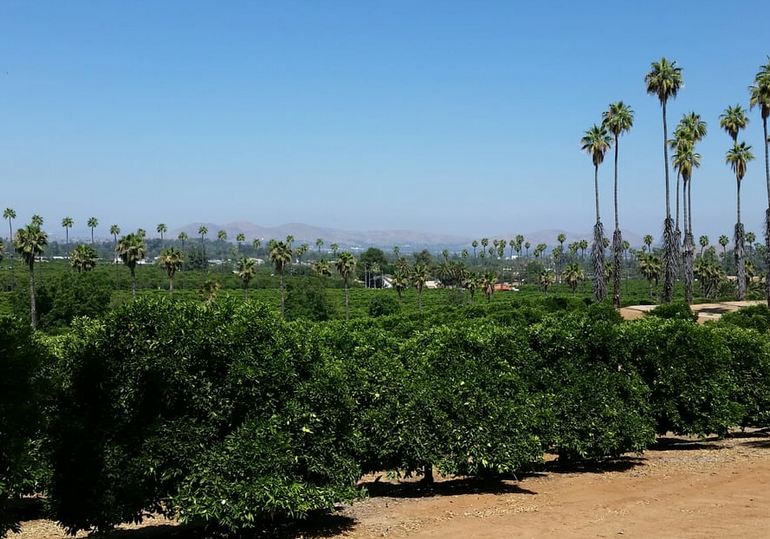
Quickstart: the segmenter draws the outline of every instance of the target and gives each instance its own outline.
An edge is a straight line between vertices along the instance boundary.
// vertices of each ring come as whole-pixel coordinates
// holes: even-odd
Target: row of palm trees
[[[706,136],[706,125],[695,112],[685,114],[675,129],[673,140],[668,137],[667,104],[677,96],[683,84],[682,68],[673,61],[662,58],[651,64],[651,69],[645,76],[646,92],[657,97],[662,111],[665,194],[665,217],[663,225],[663,277],[662,302],[671,302],[673,295],[673,285],[681,259],[684,273],[685,299],[689,304],[692,300],[694,241],[692,229],[691,189],[693,171],[700,166],[700,157],[695,146]],[[612,104],[602,114],[602,121],[586,131],[581,140],[581,149],[591,157],[594,168],[595,220],[591,249],[594,273],[594,299],[601,302],[607,294],[604,275],[604,237],[599,206],[598,172],[607,151],[614,146],[615,153],[614,182],[614,205],[615,227],[612,244],[613,258],[613,305],[620,307],[620,292],[619,271],[622,243],[618,212],[618,152],[620,136],[632,129],[634,116],[631,108],[620,101]],[[745,299],[746,290],[744,248],[746,236],[740,213],[740,189],[748,164],[754,157],[749,144],[738,141],[739,132],[747,126],[749,119],[743,107],[736,105],[727,108],[720,117],[720,126],[732,138],[732,147],[727,151],[726,161],[735,175],[737,186],[737,217],[734,236],[734,253],[737,271],[737,296],[739,300]],[[770,277],[770,159],[768,153],[767,119],[770,115],[770,57],[768,63],[761,66],[749,90],[749,107],[759,108],[763,123],[765,162],[768,196],[765,239],[768,277]],[[676,195],[676,221],[672,218],[669,171],[669,149],[673,150],[672,163],[677,172]],[[682,243],[679,219],[680,178],[682,182],[682,196],[684,239]],[[768,305],[770,305],[770,288],[768,288]],[[770,278],[765,281],[770,285]]]

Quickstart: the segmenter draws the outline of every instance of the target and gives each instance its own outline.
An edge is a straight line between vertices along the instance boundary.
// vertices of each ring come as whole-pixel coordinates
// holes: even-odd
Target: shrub
[[[310,359],[304,339],[266,307],[226,300],[210,305],[164,299],[140,299],[109,314],[102,323],[77,324],[64,355],[63,372],[68,373],[59,392],[50,438],[54,469],[50,493],[52,512],[69,532],[92,529],[104,531],[121,522],[139,521],[147,510],[180,515],[184,521],[221,525],[231,529],[252,527],[261,517],[300,516],[311,509],[329,508],[331,498],[341,502],[351,497],[355,466],[345,449],[352,444],[347,418],[351,410],[338,367]],[[256,455],[272,460],[283,448],[290,452],[280,460],[245,463]],[[244,511],[236,496],[257,504]],[[216,514],[209,511],[215,502],[221,506]],[[260,442],[249,438],[264,435]]]
[[[591,314],[577,313],[557,318],[553,316],[528,330],[530,344],[539,357],[531,374],[535,380],[535,389],[550,397],[550,423],[544,427],[544,437],[547,446],[565,460],[594,460],[617,457],[626,452],[642,452],[654,439],[654,430],[649,408],[649,389],[625,356],[619,346],[618,325],[607,309],[598,306]],[[611,321],[602,321],[600,316],[607,316]]]
[[[681,301],[674,301],[674,302],[659,305],[647,313],[647,316],[652,316],[665,319],[669,319],[684,320],[692,322],[697,322],[698,317],[696,313],[693,312],[689,305]]]
[[[334,307],[330,303],[323,282],[315,278],[298,278],[296,279],[288,280],[285,304],[285,311],[287,320],[298,320],[325,321],[334,318],[336,314]]]
[[[652,391],[650,402],[658,433],[663,434],[669,431],[679,434],[705,435],[711,433],[723,434],[740,419],[740,408],[731,399],[734,389],[730,371],[730,352],[723,339],[710,329],[684,320],[667,320],[656,317],[649,317],[644,319],[621,325],[622,341],[627,348],[630,358]]]
[[[18,319],[0,316],[0,538],[8,531],[18,531],[18,525],[15,508],[22,494],[32,492],[34,485],[36,463],[33,457],[33,441],[36,437],[40,419],[38,398],[39,394],[36,380],[41,362],[41,351],[32,339],[28,326]]]
[[[388,316],[397,314],[401,309],[401,305],[397,298],[389,295],[387,296],[379,295],[374,297],[369,301],[368,312],[369,316],[372,317]]]
[[[754,305],[745,307],[733,312],[725,313],[718,322],[719,325],[735,326],[750,329],[754,329],[763,332],[770,330],[770,309],[765,305]]]

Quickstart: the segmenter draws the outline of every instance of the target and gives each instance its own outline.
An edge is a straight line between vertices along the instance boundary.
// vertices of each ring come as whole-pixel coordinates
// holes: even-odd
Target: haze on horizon
[[[699,148],[703,161],[693,180],[694,230],[698,234],[730,234],[735,220],[735,179],[723,158],[731,140],[719,127],[718,116],[728,104],[748,104],[747,87],[769,51],[765,2],[747,1],[728,8],[721,2],[572,3],[550,2],[520,6],[510,2],[180,2],[29,2],[9,0],[0,4],[0,207],[15,207],[21,223],[37,212],[46,218],[46,228],[55,234],[64,215],[76,218],[75,235],[84,234],[87,217],[98,216],[104,237],[113,222],[126,230],[165,222],[174,229],[192,222],[248,221],[268,226],[292,222],[355,230],[406,229],[466,236],[551,229],[585,232],[593,225],[593,172],[590,158],[580,151],[579,139],[611,101],[623,100],[635,110],[635,128],[622,140],[620,160],[621,227],[639,234],[660,233],[664,207],[661,117],[657,98],[646,95],[643,79],[651,61],[666,55],[684,68],[685,87],[669,106],[670,130],[684,112],[697,111],[706,120],[710,132]],[[759,114],[752,110],[750,127],[740,137],[752,145],[757,159],[751,163],[742,188],[744,223],[760,237],[766,199]],[[611,224],[611,165],[600,170],[603,221]]]

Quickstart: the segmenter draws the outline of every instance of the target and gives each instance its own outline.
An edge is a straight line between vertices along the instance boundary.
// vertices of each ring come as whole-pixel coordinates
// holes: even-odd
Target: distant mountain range
[[[372,246],[389,249],[397,244],[404,252],[426,248],[446,248],[453,249],[470,248],[470,243],[477,238],[402,229],[357,231],[315,226],[302,223],[289,223],[273,227],[262,226],[245,221],[221,224],[198,222],[189,224],[172,231],[169,237],[174,237],[184,230],[191,238],[197,237],[200,226],[205,226],[208,230],[208,238],[215,239],[218,231],[223,230],[228,233],[228,241],[234,241],[239,232],[244,234],[249,242],[256,238],[265,239],[282,239],[289,235],[293,235],[297,243],[307,242],[313,247],[317,238],[323,239],[327,247],[332,243],[337,243],[341,249],[351,249],[364,248]],[[562,230],[553,229],[530,232],[523,234],[533,247],[539,243],[545,243],[550,247],[554,247],[558,234],[563,233],[567,236],[567,243],[582,239],[591,240],[592,233],[577,234]],[[624,230],[624,239],[634,246],[640,246],[642,242],[641,236]],[[512,239],[517,233],[509,233],[502,234],[491,234],[487,236],[491,240],[495,238]]]

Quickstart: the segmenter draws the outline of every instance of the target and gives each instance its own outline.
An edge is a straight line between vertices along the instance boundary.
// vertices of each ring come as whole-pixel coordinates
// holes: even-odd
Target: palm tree
[[[113,251],[116,253],[113,262],[117,264],[117,239],[121,232],[120,228],[117,224],[113,224],[110,228],[110,234],[112,235],[114,240],[113,245]]]
[[[745,129],[750,121],[740,103],[734,106],[728,106],[720,116],[720,127],[725,130],[732,139],[734,144],[737,144],[737,140],[740,130]]]
[[[563,276],[564,281],[569,286],[573,293],[575,292],[578,286],[585,278],[585,273],[578,263],[573,262],[566,266]]]
[[[331,276],[331,271],[330,267],[329,262],[322,258],[314,262],[311,266],[311,270],[317,275],[321,277],[327,277]]]
[[[309,244],[305,243],[303,243],[296,249],[296,253],[300,266],[302,263],[302,257],[308,252],[309,248]]]
[[[246,241],[246,237],[244,233],[238,233],[236,236],[237,248],[237,250],[240,254],[241,248],[241,244]]]
[[[699,238],[700,251],[700,255],[703,256],[703,252],[705,248],[709,246],[710,242],[709,236],[705,235],[701,235]],[[720,237],[720,244],[722,238],[727,238],[727,236],[724,236]],[[725,246],[726,244],[728,242],[725,242]]]
[[[204,244],[205,238],[208,233],[208,229],[205,225],[201,225],[198,230],[198,235],[200,236],[201,240],[201,244]]]
[[[403,291],[409,287],[409,278],[408,271],[402,271],[401,269],[397,269],[394,273],[392,283],[393,288],[396,290],[399,300],[401,300]]]
[[[174,287],[174,279],[176,272],[180,270],[184,262],[184,255],[180,250],[174,247],[170,247],[163,250],[160,254],[159,262],[165,270],[169,279],[169,292],[173,293]]]
[[[610,104],[608,110],[603,113],[603,124],[612,135],[614,139],[614,207],[615,229],[613,233],[613,303],[616,308],[620,307],[621,300],[620,295],[620,270],[623,241],[619,223],[618,200],[618,163],[619,141],[620,136],[629,131],[633,125],[634,113],[632,109],[621,101]]]
[[[33,331],[37,326],[37,316],[34,275],[34,265],[36,258],[42,254],[48,243],[47,234],[38,226],[31,224],[23,228],[18,230],[15,237],[14,242],[15,251],[21,256],[28,269],[29,275],[30,311],[30,321]]]
[[[478,258],[477,257],[477,249],[479,244],[477,240],[474,239],[471,244],[474,252],[474,259]]]
[[[669,100],[675,98],[683,83],[682,69],[676,65],[675,61],[671,62],[664,58],[657,62],[652,62],[650,71],[645,77],[647,93],[658,97],[662,109],[663,127],[663,139],[665,182],[665,198],[664,245],[664,258],[663,262],[664,284],[662,298],[664,302],[671,302],[673,295],[673,283],[675,274],[677,245],[675,239],[674,224],[671,218],[670,203],[668,143],[666,108]]]
[[[594,125],[586,131],[581,141],[581,149],[591,156],[595,171],[594,177],[595,197],[595,220],[593,239],[591,248],[594,273],[594,300],[598,302],[603,300],[606,295],[606,286],[604,274],[604,250],[603,241],[604,235],[603,226],[601,222],[599,206],[599,194],[598,173],[599,165],[603,162],[605,154],[610,147],[612,139],[604,126]]]
[[[91,243],[93,246],[94,242],[94,229],[98,226],[99,222],[97,218],[95,217],[90,217],[87,221],[87,225],[91,230]]]
[[[727,235],[721,235],[718,241],[719,245],[723,248],[723,259],[726,255],[726,249],[729,243],[729,239]],[[701,249],[701,251],[701,257],[703,253]]]
[[[258,255],[258,252],[261,246],[262,241],[258,238],[257,238],[253,240],[252,245],[255,251],[255,255]]]
[[[287,243],[279,241],[274,241],[271,245],[269,253],[270,260],[273,262],[276,272],[279,274],[280,280],[281,310],[281,315],[284,316],[285,310],[285,299],[284,274],[286,266],[290,264],[292,259],[292,251],[290,247]]]
[[[654,239],[652,235],[648,234],[644,236],[643,240],[645,247],[646,245],[647,252],[651,252],[651,245]]]
[[[743,142],[739,144],[736,142],[726,155],[726,160],[735,174],[737,183],[737,220],[735,228],[734,249],[734,254],[736,262],[737,290],[737,298],[740,302],[745,299],[746,286],[745,273],[744,248],[744,228],[741,221],[740,204],[740,195],[741,183],[745,175],[748,162],[754,159],[750,146]]]
[[[166,224],[165,223],[161,223],[157,225],[156,230],[157,232],[160,236],[161,243],[163,242],[165,234],[168,232],[168,228]]]
[[[497,281],[497,275],[493,272],[487,272],[483,274],[481,284],[483,292],[488,302],[491,301],[492,294],[494,293],[494,288]]]
[[[485,251],[486,251],[489,244],[489,242],[488,238],[482,238],[480,241],[480,243],[482,247],[482,253],[484,256],[485,258],[486,254]]]
[[[755,77],[754,84],[749,88],[750,94],[750,108],[759,107],[763,125],[763,133],[765,166],[766,184],[768,199],[768,206],[766,210],[765,223],[765,262],[767,269],[766,280],[766,290],[768,305],[770,308],[770,156],[768,148],[770,141],[768,133],[768,117],[770,117],[770,57],[768,57],[768,62],[762,66]]]
[[[339,247],[340,246],[336,243],[332,243],[330,246],[330,248],[334,257],[336,258]]]
[[[185,244],[185,243],[189,238],[187,233],[183,231],[179,233],[177,238],[181,245],[181,248],[184,252]]]
[[[553,285],[555,281],[555,276],[551,270],[544,270],[540,272],[538,278],[538,282],[542,290],[546,295],[551,285]]]
[[[208,279],[201,285],[200,293],[204,299],[205,303],[208,305],[212,303],[216,297],[222,285],[217,281],[212,279]]]
[[[400,257],[400,248],[398,245],[394,245],[392,249],[393,254],[396,260],[397,259]]]
[[[315,242],[315,246],[316,245],[319,258],[320,258],[321,254],[321,250],[324,244],[324,240],[321,238],[317,238]]]
[[[146,230],[142,228],[138,228],[136,234],[138,236],[143,239],[146,238]]]
[[[146,255],[146,246],[144,238],[137,233],[130,233],[120,239],[117,244],[116,251],[123,264],[127,266],[131,273],[132,289],[132,297],[136,298],[136,277],[135,272],[136,266],[140,260],[144,259]]]
[[[349,281],[355,270],[356,264],[356,258],[349,252],[342,252],[336,260],[335,265],[337,271],[343,279],[345,291],[345,304],[346,320],[349,320]]]
[[[247,299],[248,295],[248,287],[250,282],[255,275],[255,260],[245,257],[241,257],[238,262],[236,272],[241,281],[241,284],[243,289],[244,299]]]
[[[531,244],[529,241],[525,241],[524,246],[526,253],[526,257],[529,258],[529,250],[531,246]]]
[[[658,283],[662,267],[661,262],[659,258],[649,253],[647,253],[640,258],[639,263],[639,267],[642,274],[649,283],[650,299],[654,297],[653,285],[657,285]]]
[[[225,242],[227,240],[228,236],[226,231],[222,230],[220,230],[219,232],[218,230],[217,237],[218,241],[223,242]]]
[[[416,264],[412,271],[411,277],[418,294],[418,304],[419,312],[422,313],[422,293],[429,276],[429,272],[428,267],[424,264]]]
[[[78,273],[90,271],[95,267],[98,259],[98,255],[92,246],[83,244],[76,246],[70,255],[70,259],[71,265]]]
[[[70,217],[64,217],[62,220],[61,225],[65,230],[65,241],[67,248],[69,245],[69,237],[68,233],[70,228],[72,228],[74,224],[74,220]]]
[[[750,231],[751,232],[747,232],[745,237],[750,256],[754,255],[753,254],[754,249],[754,245],[756,241],[756,237],[755,233]]]
[[[16,211],[11,208],[6,208],[3,213],[3,219],[6,219],[8,221],[9,229],[9,234],[8,241],[13,243],[13,238],[12,223],[13,219],[16,219]]]

